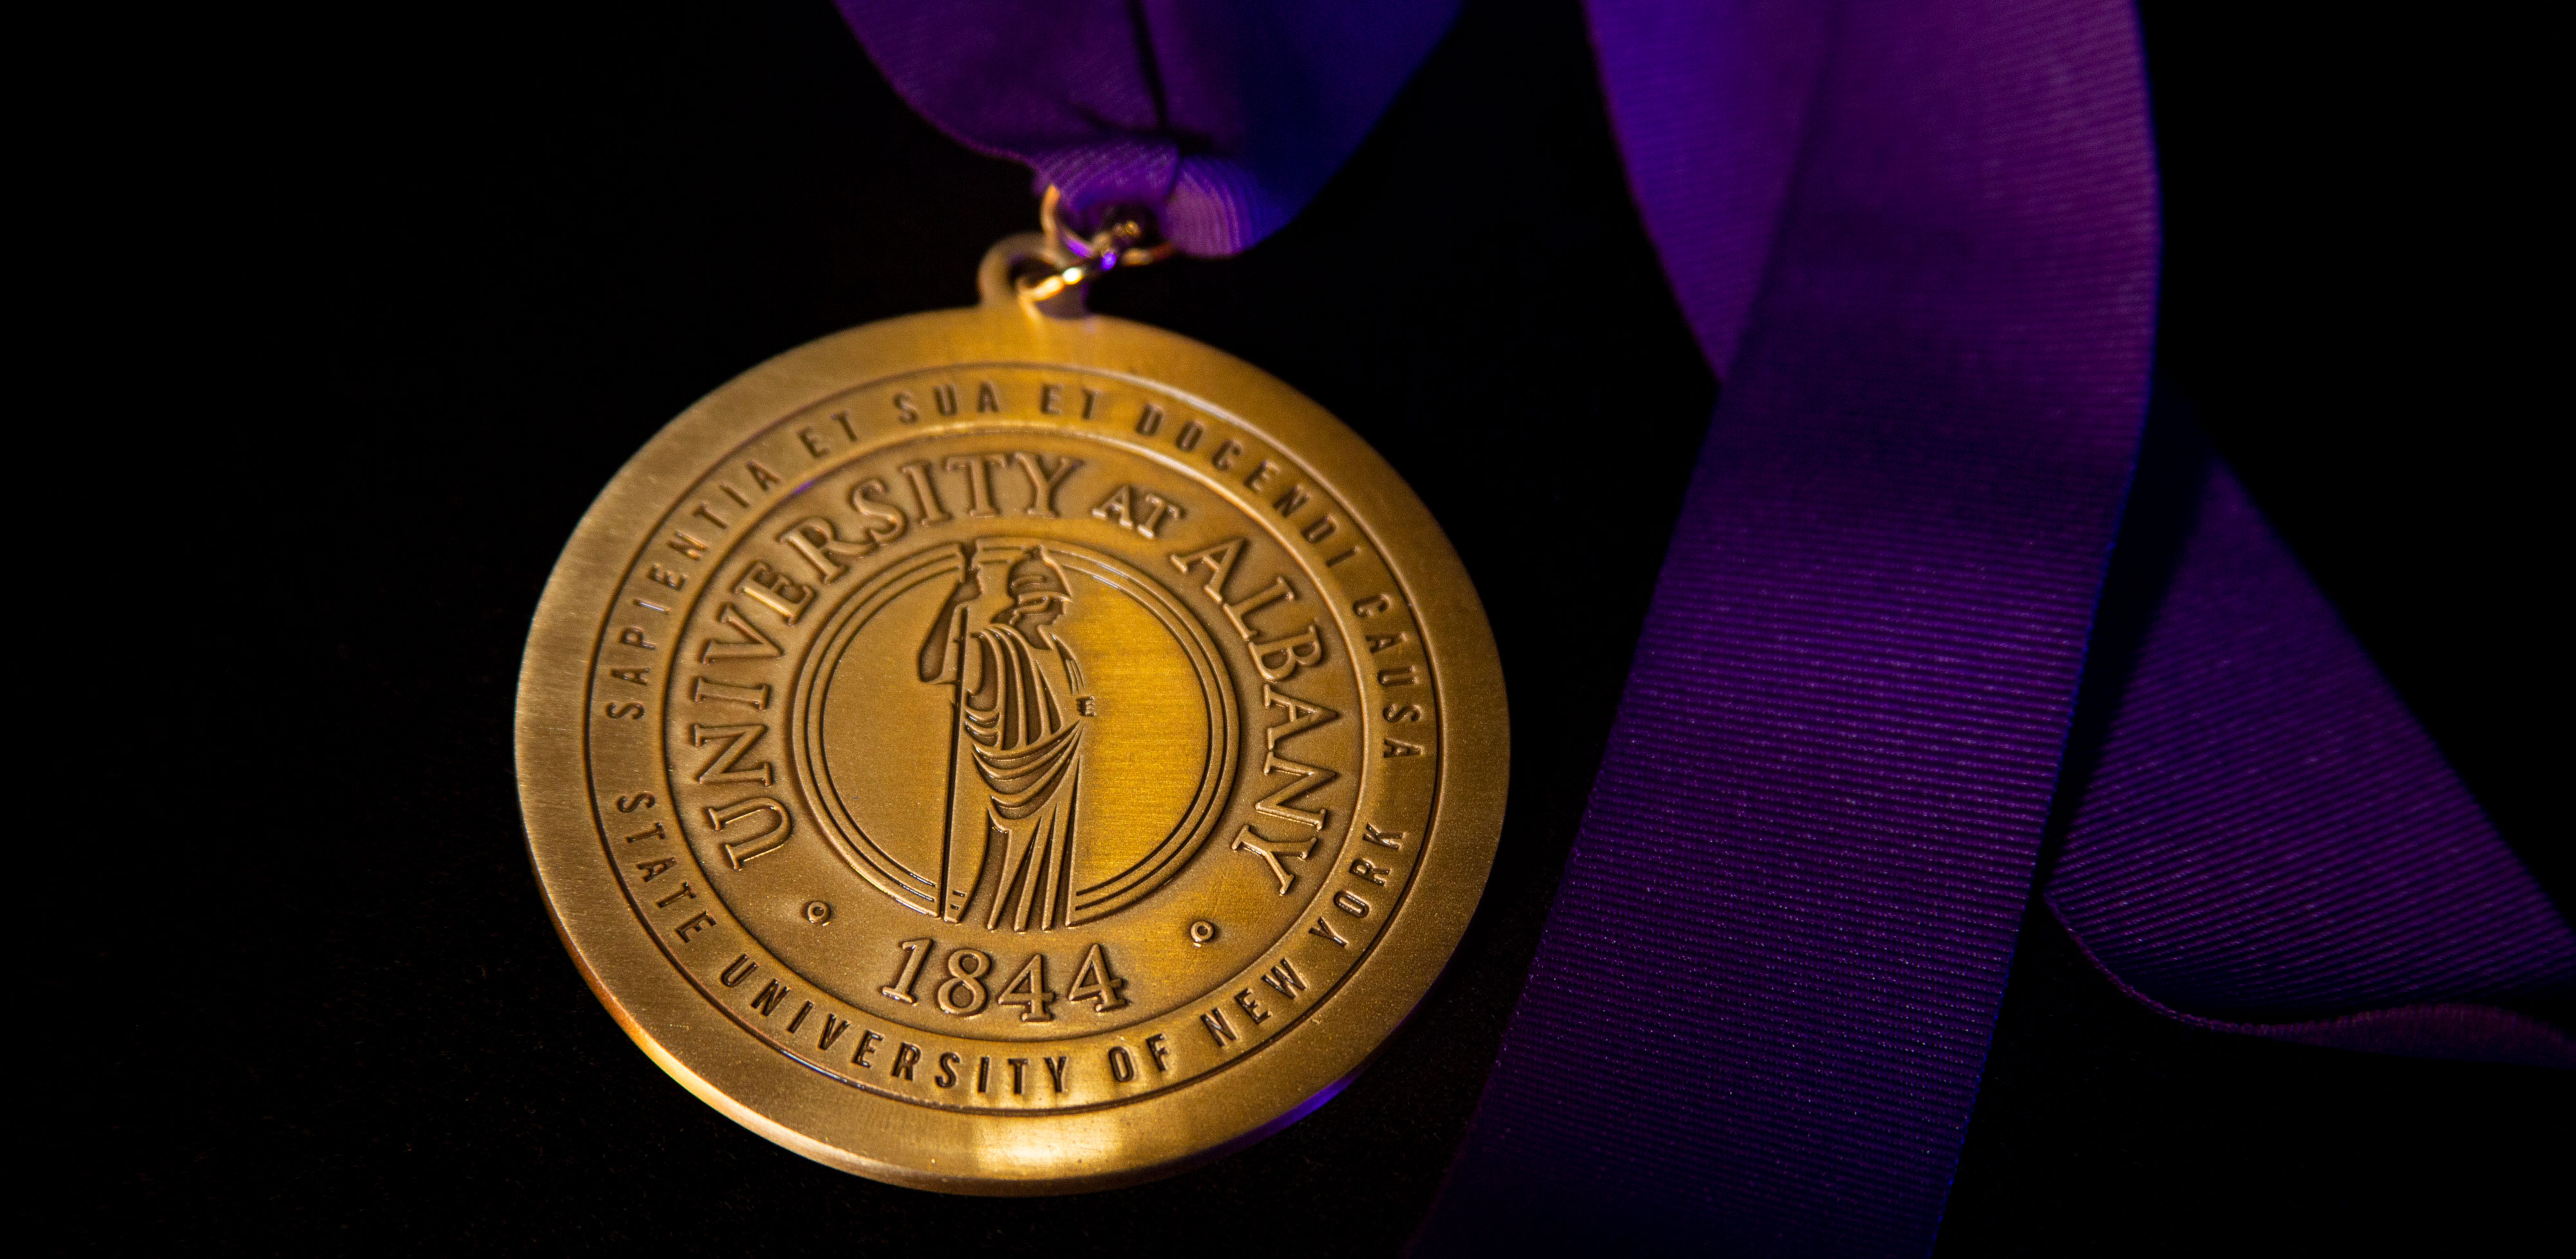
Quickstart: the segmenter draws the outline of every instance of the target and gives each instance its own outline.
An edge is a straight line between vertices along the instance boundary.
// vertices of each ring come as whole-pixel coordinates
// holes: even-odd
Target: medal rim
[[[1109,316],[1051,317],[995,291],[989,261],[982,305],[894,317],[825,336],[760,363],[692,404],[631,456],[581,518],[549,578],[532,623],[518,690],[516,744],[519,793],[532,863],[558,935],[595,995],[638,1046],[701,1101],[800,1155],[879,1181],[954,1193],[1007,1196],[1082,1192],[1155,1179],[1210,1161],[1292,1123],[1331,1098],[1385,1045],[1432,987],[1461,942],[1492,866],[1508,788],[1509,716],[1499,658],[1482,603],[1446,535],[1414,492],[1372,447],[1324,408],[1252,364],[1180,334]],[[946,365],[1009,362],[1122,375],[1186,397],[1290,452],[1361,521],[1411,605],[1435,683],[1441,752],[1421,862],[1391,920],[1327,1002],[1248,1060],[1115,1105],[1066,1113],[978,1114],[919,1106],[828,1079],[730,1024],[640,927],[601,851],[583,732],[600,617],[670,503],[746,439],[819,400],[888,376]]]

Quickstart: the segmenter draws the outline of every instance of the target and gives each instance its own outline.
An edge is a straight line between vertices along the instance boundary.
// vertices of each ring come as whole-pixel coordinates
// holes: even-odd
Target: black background
[[[980,250],[1032,220],[1025,172],[956,147],[898,102],[822,0],[716,4],[385,8],[195,18],[164,51],[161,103],[100,154],[99,222],[167,252],[149,335],[172,343],[113,369],[170,384],[95,421],[149,425],[141,480],[170,506],[129,526],[191,557],[189,597],[147,633],[146,757],[127,770],[148,838],[128,867],[149,886],[147,928],[106,930],[49,975],[45,1001],[97,1021],[73,1089],[38,1099],[73,1144],[65,1190],[92,1231],[253,1249],[640,1246],[675,1255],[793,1245],[855,1252],[1388,1253],[1419,1221],[1472,1111],[1550,899],[1715,386],[1686,333],[1627,199],[1573,5],[1476,3],[1358,155],[1296,223],[1242,258],[1123,273],[1096,303],[1240,353],[1310,394],[1370,438],[1447,523],[1495,617],[1516,718],[1511,820],[1485,903],[1451,973],[1374,1067],[1308,1120],[1203,1170],[1130,1190],[1058,1200],[965,1200],[888,1187],[813,1166],[719,1117],[666,1078],[610,1023],[556,943],[523,853],[509,738],[526,619],[572,522],[628,455],[686,403],[767,355],[844,326],[967,301]],[[2576,889],[2559,813],[2561,636],[2539,601],[2556,580],[2542,321],[2525,321],[2519,294],[2546,281],[2537,34],[2448,13],[2209,16],[2158,0],[2145,11],[2169,221],[2162,369],[2559,903]],[[2576,1104],[2564,1074],[2316,1051],[2187,1030],[2121,998],[2042,917],[2027,929],[1940,1244],[1950,1254],[2301,1248],[2482,1250],[2550,1220]],[[141,1010],[100,995],[138,973],[178,976]],[[1582,575],[1575,607],[1528,597]],[[130,923],[112,894],[79,913]]]

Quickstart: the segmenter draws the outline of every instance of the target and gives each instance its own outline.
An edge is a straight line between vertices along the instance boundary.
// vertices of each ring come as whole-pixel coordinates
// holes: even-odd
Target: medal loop
[[[1166,258],[1176,251],[1176,243],[1160,238],[1147,213],[1130,207],[1111,207],[1103,216],[1099,229],[1087,235],[1077,234],[1064,223],[1060,211],[1062,196],[1060,189],[1050,184],[1040,204],[1043,233],[1051,248],[1070,258],[1066,265],[1021,277],[1017,283],[1031,302],[1047,303],[1089,282],[1095,276],[1123,266],[1143,266]]]

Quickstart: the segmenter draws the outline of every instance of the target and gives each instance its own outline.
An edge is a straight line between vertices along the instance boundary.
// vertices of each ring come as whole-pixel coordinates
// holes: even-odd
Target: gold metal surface
[[[873,323],[794,349],[727,384],[677,418],[624,468],[581,522],[543,594],[523,666],[518,715],[519,784],[534,862],[561,936],[598,996],[646,1053],[706,1102],[793,1151],[880,1180],[967,1194],[1071,1193],[1166,1175],[1290,1123],[1353,1075],[1423,996],[1461,937],[1490,867],[1504,805],[1508,736],[1502,680],[1482,606],[1444,536],[1409,489],[1362,441],[1309,400],[1249,365],[1182,337],[1032,298],[1013,271],[1064,263],[1062,250],[1033,235],[998,245],[982,266],[980,306]]]

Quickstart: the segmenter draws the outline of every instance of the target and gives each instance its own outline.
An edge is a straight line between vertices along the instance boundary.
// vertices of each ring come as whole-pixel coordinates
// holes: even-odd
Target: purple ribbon
[[[1650,234],[1723,388],[1559,899],[1470,1136],[1418,1247],[1435,1253],[1543,1239],[1758,1254],[1921,1254],[1935,1235],[2032,887],[2109,977],[2160,1012],[2206,1027],[2350,1049],[2576,1066],[2566,1035],[2498,1004],[2576,987],[2576,940],[2227,473],[2183,436],[2157,435],[2141,460],[2160,241],[2136,18],[2113,0],[1594,0],[1589,11],[1615,126]],[[913,105],[976,148],[1022,158],[1082,208],[1141,201],[1194,254],[1245,249],[1319,189],[1447,25],[1449,4],[900,5],[839,0],[859,36]]]
[[[835,0],[850,27],[900,94],[936,125],[971,149],[1028,163],[1040,189],[1055,184],[1076,224],[1115,204],[1159,210],[1166,235],[1188,254],[1217,257],[1245,250],[1286,223],[1345,160],[1448,26],[1457,2],[1271,3],[1260,0],[938,0]]]

